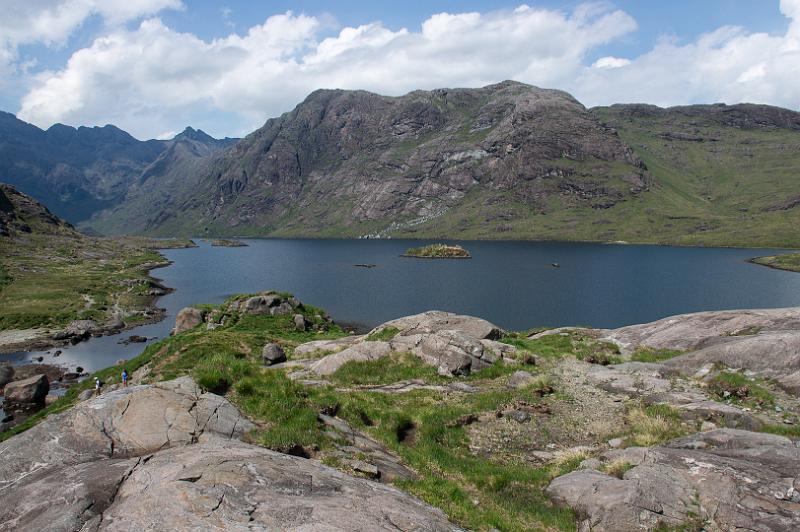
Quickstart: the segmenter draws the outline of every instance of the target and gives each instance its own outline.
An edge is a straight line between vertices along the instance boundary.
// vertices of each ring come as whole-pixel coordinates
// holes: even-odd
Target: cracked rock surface
[[[569,505],[583,517],[579,530],[626,532],[655,529],[659,526],[678,526],[694,518],[705,524],[707,530],[742,531],[746,530],[783,531],[800,529],[800,495],[797,491],[800,472],[800,449],[789,438],[734,429],[720,429],[698,433],[672,441],[663,446],[648,448],[629,448],[622,451],[609,451],[600,457],[605,464],[622,459],[633,466],[620,479],[595,469],[579,470],[557,478],[547,487],[547,493],[556,503]]]
[[[54,415],[28,431],[0,443],[0,531],[22,530],[83,531],[112,530],[397,530],[439,531],[456,530],[443,513],[396,489],[346,475],[314,461],[288,456],[239,441],[254,426],[230,403],[221,396],[201,392],[191,378],[185,377],[171,381],[116,390],[83,402],[62,414]]]

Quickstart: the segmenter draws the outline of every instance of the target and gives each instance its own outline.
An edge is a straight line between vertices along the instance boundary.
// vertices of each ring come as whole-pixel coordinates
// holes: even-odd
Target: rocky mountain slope
[[[182,161],[204,155],[232,144],[236,139],[216,140],[202,132],[189,128],[171,140],[165,141],[156,140],[140,141],[115,126],[73,128],[58,123],[45,131],[20,120],[10,113],[0,112],[0,179],[17,187],[45,204],[58,215],[74,223],[89,218],[94,212],[115,205],[138,180],[156,176],[166,160],[172,157]],[[169,153],[180,150],[181,154]]]
[[[163,191],[155,185],[134,190],[120,205],[99,215],[88,225],[102,231],[192,235],[197,234],[301,236],[401,236],[487,238],[529,238],[739,245],[800,245],[793,228],[798,221],[800,114],[784,109],[755,105],[703,105],[665,109],[642,105],[622,105],[588,110],[568,94],[510,82],[475,89],[440,89],[391,98],[360,91],[317,90],[292,111],[270,121],[234,147],[195,166]]]
[[[270,121],[231,149],[211,158],[204,172],[185,176],[186,187],[165,194],[155,190],[129,196],[118,208],[108,211],[90,224],[98,229],[116,231],[131,230],[160,234],[195,234],[198,230],[221,234],[356,236],[372,233],[409,232],[447,220],[459,219],[454,235],[483,227],[488,237],[514,233],[517,224],[535,225],[535,219],[565,205],[576,209],[603,210],[633,198],[649,188],[651,180],[643,164],[612,130],[604,126],[570,95],[559,91],[541,89],[514,82],[505,82],[480,89],[448,89],[413,92],[403,97],[386,97],[361,91],[323,90],[314,92],[294,110]],[[148,208],[160,201],[158,209]]]

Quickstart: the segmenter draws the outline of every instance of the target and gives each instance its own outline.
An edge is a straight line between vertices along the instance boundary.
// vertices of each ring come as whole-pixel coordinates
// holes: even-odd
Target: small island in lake
[[[244,242],[239,240],[225,239],[212,239],[208,242],[214,247],[246,247],[249,245]]]
[[[420,258],[458,259],[464,259],[471,258],[470,253],[462,247],[457,245],[448,245],[439,243],[421,247],[414,248],[410,248],[401,256],[405,257]]]

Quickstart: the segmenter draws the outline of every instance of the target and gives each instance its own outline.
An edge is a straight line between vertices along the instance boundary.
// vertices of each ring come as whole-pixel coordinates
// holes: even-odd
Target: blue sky
[[[116,124],[140,138],[167,137],[191,124],[217,136],[241,136],[294,106],[316,87],[362,88],[391,95],[443,86],[478,86],[509,78],[571,92],[587,106],[636,101],[667,105],[721,101],[729,103],[752,101],[799,109],[800,97],[800,0],[606,1],[408,1],[399,6],[387,2],[127,0],[0,0],[5,16],[0,21],[0,107],[44,128],[56,122],[78,125]]]

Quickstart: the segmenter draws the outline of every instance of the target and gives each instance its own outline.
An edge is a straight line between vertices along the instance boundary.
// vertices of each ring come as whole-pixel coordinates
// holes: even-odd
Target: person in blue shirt
[[[127,387],[128,381],[128,374],[126,369],[123,369],[121,376],[122,380],[123,387]]]

